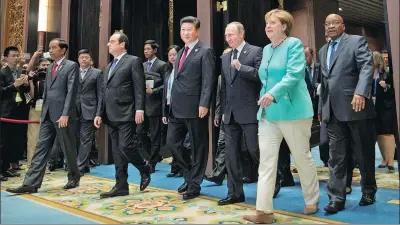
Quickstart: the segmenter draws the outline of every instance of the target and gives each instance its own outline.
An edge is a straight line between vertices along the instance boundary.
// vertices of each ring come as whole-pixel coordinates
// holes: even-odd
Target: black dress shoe
[[[376,200],[375,195],[369,195],[363,194],[361,199],[359,203],[360,206],[366,206],[374,204],[374,203]]]
[[[0,181],[8,181],[8,178],[6,177],[4,177],[0,175]]]
[[[243,196],[238,197],[232,196],[228,196],[227,198],[219,200],[218,203],[218,205],[222,206],[223,205],[227,205],[236,203],[240,203],[245,201],[245,197]]]
[[[284,181],[280,183],[281,185],[281,187],[286,187],[295,186],[295,182],[294,181],[288,182]]]
[[[183,177],[183,174],[179,172],[175,174],[175,176],[176,178],[181,177]]]
[[[281,185],[279,181],[275,186],[273,197],[274,198],[276,198],[280,191],[281,187]]]
[[[20,177],[20,174],[15,172],[16,171],[9,170],[7,171],[2,173],[3,177],[13,178],[14,177]]]
[[[178,193],[181,193],[182,195],[182,193],[187,191],[188,187],[188,185],[185,181],[178,189]]]
[[[345,205],[344,204],[343,202],[336,202],[330,201],[328,205],[324,207],[324,209],[327,213],[334,214],[338,212],[339,211],[343,210]]]
[[[256,182],[251,179],[252,178],[247,177],[243,177],[242,179],[243,183],[253,183]]]
[[[183,195],[183,200],[188,200],[193,199],[201,195],[200,194],[199,192],[195,193],[187,193]]]
[[[103,198],[109,198],[119,196],[125,196],[129,195],[129,191],[125,191],[119,190],[115,187],[113,187],[111,191],[102,193],[100,195],[101,200]]]
[[[49,164],[48,167],[49,171],[55,171],[57,168],[57,166],[53,164]]]
[[[68,183],[62,188],[65,189],[71,189],[75,188],[79,186],[79,179],[78,181],[72,180],[70,181],[66,182]]]
[[[214,183],[218,185],[222,185],[223,181],[223,179],[219,177],[215,176],[206,176],[205,178],[206,180]]]
[[[29,193],[27,194],[33,193],[37,193],[38,189],[36,187],[28,186],[21,186],[17,188],[7,188],[6,191],[11,193],[20,194]]]
[[[176,173],[170,172],[172,173],[169,173],[165,176],[170,177],[175,177]]]
[[[152,170],[149,170],[149,172],[143,173],[141,173],[140,190],[140,191],[144,191],[150,183],[151,179],[151,174]]]
[[[90,168],[88,167],[84,167],[84,171],[82,172],[86,173],[90,173]]]

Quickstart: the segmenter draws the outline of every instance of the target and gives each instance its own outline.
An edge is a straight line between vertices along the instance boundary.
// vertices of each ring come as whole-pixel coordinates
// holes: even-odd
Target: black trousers
[[[127,122],[107,122],[109,135],[110,135],[112,147],[112,153],[114,161],[116,173],[116,183],[115,187],[120,190],[129,191],[129,185],[127,180],[128,176],[128,164],[129,162],[138,169],[140,173],[145,173],[150,172],[146,161],[143,157],[134,139],[134,137],[136,130],[136,125],[134,121],[129,121]]]
[[[148,160],[151,165],[155,166],[163,158],[160,154],[161,142],[161,132],[162,122],[161,117],[155,116],[157,117],[145,116],[145,121],[141,124],[137,125],[137,135],[143,149],[147,152],[149,156]]]
[[[235,121],[232,114],[230,124],[224,124],[225,132],[225,143],[226,149],[225,160],[228,178],[228,196],[233,197],[239,197],[244,196],[243,185],[243,171],[240,154],[242,150],[242,141],[243,136],[249,153],[253,162],[257,165],[259,164],[258,132],[258,123],[250,124],[240,124]]]
[[[177,118],[171,113],[169,120],[166,145],[179,165],[184,171],[184,175],[185,181],[188,185],[188,194],[199,193],[201,189],[200,186],[203,180],[207,164],[209,148],[208,146],[209,142],[208,131],[208,117],[188,119],[186,118]],[[191,163],[188,163],[182,156],[180,151],[186,136],[188,132],[191,144]]]
[[[192,163],[191,156],[191,150],[189,134],[187,134],[184,141],[183,145],[178,149],[178,154],[180,154],[185,162],[187,162],[189,168],[191,168],[192,165],[190,164]],[[181,167],[175,157],[171,157],[173,158],[171,164],[171,173],[179,173],[183,174],[184,172],[184,168]]]
[[[51,152],[52,147],[57,135],[65,158],[69,159],[68,160],[68,165],[69,169],[68,174],[68,181],[79,181],[80,177],[79,171],[77,165],[76,159],[77,159],[75,134],[76,118],[69,117],[68,126],[64,128],[59,128],[57,123],[52,122],[47,114],[40,127],[39,139],[38,142],[37,147],[33,156],[31,166],[27,172],[24,181],[24,185],[40,188],[42,183],[45,172],[46,165],[49,160]]]
[[[280,146],[278,162],[278,174],[280,173],[280,178],[278,175],[277,180],[278,180],[278,176],[280,181],[282,183],[290,184],[288,183],[294,183],[294,181],[290,168],[291,163],[290,162],[290,150],[288,145],[284,138],[283,138]]]
[[[328,184],[328,194],[331,201],[345,202],[346,198],[345,188],[348,182],[349,166],[349,159],[352,160],[352,151],[354,151],[361,175],[361,184],[363,194],[371,195],[375,195],[377,189],[375,175],[375,149],[376,137],[374,120],[368,120],[350,121],[344,122],[334,119],[327,124],[330,145],[329,152],[329,162],[330,178]]]
[[[94,125],[94,121],[92,120],[86,120],[82,117],[78,120],[77,125],[77,143],[79,143],[79,146],[77,146],[78,152],[78,158],[77,162],[79,170],[84,173],[85,172],[85,168],[88,169],[90,168],[89,158],[93,143],[94,133],[95,128]]]
[[[225,156],[226,152],[225,143],[225,132],[224,125],[225,124],[221,123],[219,133],[217,145],[214,162],[212,176],[215,177],[219,177],[220,179],[224,179],[227,172],[226,169]]]

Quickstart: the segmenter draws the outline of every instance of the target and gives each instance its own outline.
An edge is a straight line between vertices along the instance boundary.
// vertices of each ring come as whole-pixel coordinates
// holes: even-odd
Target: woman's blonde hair
[[[281,23],[286,25],[285,33],[288,37],[289,36],[293,27],[294,21],[294,19],[292,15],[288,12],[284,10],[278,9],[274,9],[265,14],[265,19],[266,21],[269,17],[273,16],[279,19]]]
[[[373,56],[374,68],[378,69],[379,72],[383,72],[385,70],[385,66],[383,57],[381,53],[377,51],[373,51]]]

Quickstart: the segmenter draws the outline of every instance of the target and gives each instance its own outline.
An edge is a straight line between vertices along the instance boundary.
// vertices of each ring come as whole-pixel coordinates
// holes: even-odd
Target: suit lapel
[[[329,73],[327,66],[327,58],[328,46],[330,45],[326,44],[325,44],[321,50],[322,52],[322,56],[320,60],[321,61],[320,66],[321,64],[321,69],[326,68],[326,73],[321,73],[325,76],[328,77],[328,73]],[[324,71],[323,69],[322,71]]]
[[[250,48],[248,44],[246,42],[239,56],[239,59],[238,59],[241,64],[244,62],[247,57],[247,56],[249,53],[250,52]],[[233,83],[238,73],[238,70],[233,68],[234,67],[230,67],[233,69],[233,75],[231,83]]]
[[[128,58],[127,54],[129,53],[127,53],[119,60],[118,60],[117,64],[111,72],[110,76],[109,77],[108,82],[112,79],[115,73],[121,66],[126,60],[127,56]],[[111,69],[111,64],[110,67]],[[107,75],[108,77],[108,72]]]
[[[83,83],[87,78],[93,74],[93,71],[91,67],[89,67],[86,73],[84,79],[83,77],[83,81],[81,78],[81,83]]]
[[[158,61],[158,57],[151,66],[150,72],[156,72],[157,68]]]
[[[344,45],[346,44],[348,35],[347,34],[343,34],[343,36],[340,42],[338,47],[337,48],[336,53],[332,62],[332,65],[330,65],[329,73],[329,75],[332,70],[332,68],[333,68],[338,57],[341,52],[341,49],[342,51]]]
[[[200,45],[201,42],[199,41],[193,48],[187,56],[183,64],[181,69],[180,70],[180,71],[184,70],[184,69],[190,62],[197,53],[199,51]],[[177,77],[180,75],[180,72],[178,72]],[[179,68],[179,62],[178,64],[178,70]]]
[[[54,79],[55,80],[52,80],[50,87],[53,85],[62,69],[64,68],[66,59],[64,59],[60,64],[57,69],[56,72]],[[51,68],[53,68],[53,65],[55,64],[52,64]],[[51,71],[50,74],[51,76]]]

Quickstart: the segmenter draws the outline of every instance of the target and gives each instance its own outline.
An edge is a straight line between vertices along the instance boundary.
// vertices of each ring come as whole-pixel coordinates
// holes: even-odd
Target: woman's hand
[[[261,108],[265,108],[269,106],[274,100],[274,98],[271,94],[267,93],[266,94],[262,96],[260,100],[259,99],[258,104]]]

